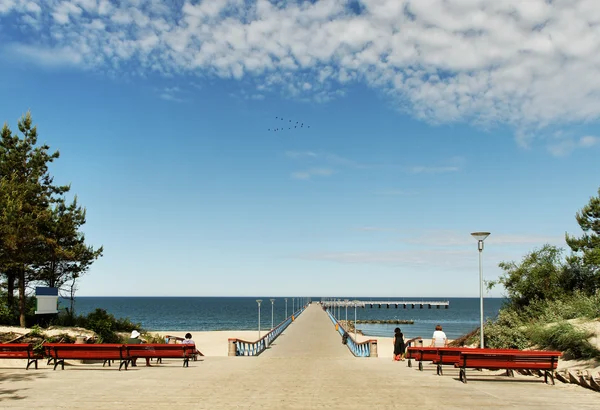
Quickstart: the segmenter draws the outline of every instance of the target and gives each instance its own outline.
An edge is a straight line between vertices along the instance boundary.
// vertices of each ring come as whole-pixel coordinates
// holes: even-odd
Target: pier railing
[[[377,340],[373,339],[368,340],[360,343],[355,340],[350,333],[346,331],[342,325],[332,314],[329,310],[326,311],[336,328],[336,329],[343,339],[346,334],[346,344],[351,352],[357,357],[378,357],[377,346]]]
[[[231,356],[257,356],[263,352],[305,309],[305,306],[303,306],[275,327],[264,336],[256,341],[246,341],[241,339],[233,338],[228,339],[229,346],[228,355]]]

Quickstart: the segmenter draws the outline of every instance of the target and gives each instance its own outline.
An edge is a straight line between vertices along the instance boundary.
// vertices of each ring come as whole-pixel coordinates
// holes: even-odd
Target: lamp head
[[[470,234],[477,240],[480,241],[484,241],[490,234],[490,232],[474,232]]]
[[[259,306],[261,304],[262,300],[263,299],[257,299],[256,301],[258,304]]]

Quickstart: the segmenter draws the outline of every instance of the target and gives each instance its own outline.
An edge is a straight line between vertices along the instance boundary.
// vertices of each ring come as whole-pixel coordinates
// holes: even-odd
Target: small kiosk
[[[48,287],[36,287],[36,308],[35,315],[58,314],[58,288]]]

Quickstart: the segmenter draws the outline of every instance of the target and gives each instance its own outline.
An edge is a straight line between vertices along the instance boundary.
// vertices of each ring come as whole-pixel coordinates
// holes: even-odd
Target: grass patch
[[[537,346],[542,349],[553,349],[563,352],[565,359],[595,359],[600,358],[600,351],[589,342],[589,338],[593,336],[592,333],[584,330],[578,329],[568,322],[564,321],[558,323],[544,326],[542,325],[531,326],[528,330],[530,340]]]

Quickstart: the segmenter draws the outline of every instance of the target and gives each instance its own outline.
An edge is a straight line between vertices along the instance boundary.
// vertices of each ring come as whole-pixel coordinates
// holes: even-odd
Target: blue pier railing
[[[233,339],[229,339],[229,356],[257,356],[267,349],[276,338],[305,310],[305,306],[303,306],[283,321],[261,338],[256,341],[247,341],[235,338]]]
[[[377,351],[376,349],[377,341],[373,339],[358,343],[352,336],[352,335],[345,330],[341,323],[340,324],[328,309],[327,313],[334,325],[337,325],[337,330],[339,334],[343,337],[347,332],[346,344],[351,352],[357,357],[377,357]]]

